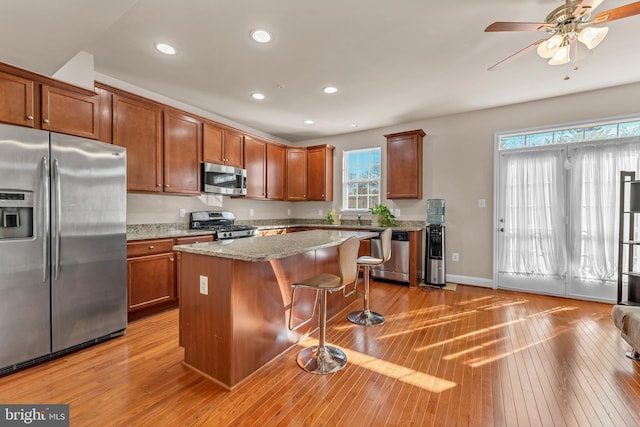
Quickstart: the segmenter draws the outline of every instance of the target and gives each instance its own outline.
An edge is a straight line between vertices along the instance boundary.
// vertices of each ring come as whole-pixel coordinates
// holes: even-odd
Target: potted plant
[[[395,216],[391,212],[387,206],[381,204],[377,204],[372,208],[370,208],[370,212],[372,215],[372,226],[377,227],[383,227],[396,226]]]
[[[323,221],[324,223],[340,225],[340,217],[337,213],[332,210],[330,210],[329,212],[328,210],[326,217]]]

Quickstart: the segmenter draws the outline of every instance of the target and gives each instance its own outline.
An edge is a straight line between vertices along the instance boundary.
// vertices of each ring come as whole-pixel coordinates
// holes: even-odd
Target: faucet
[[[358,225],[361,225],[361,216],[360,214],[357,216],[358,220]]]

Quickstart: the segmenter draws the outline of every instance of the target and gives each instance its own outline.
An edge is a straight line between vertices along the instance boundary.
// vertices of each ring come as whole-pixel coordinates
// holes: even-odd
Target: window
[[[343,210],[367,210],[380,202],[380,148],[369,148],[371,149],[348,150],[344,151],[343,164]]]
[[[587,141],[596,141],[607,140],[622,137],[640,136],[640,120],[634,119],[630,121],[626,120],[603,124],[589,125],[583,127],[553,130],[539,133],[534,133],[514,135],[505,135],[499,137],[499,150],[518,149],[528,147],[536,147],[557,144],[571,143]]]

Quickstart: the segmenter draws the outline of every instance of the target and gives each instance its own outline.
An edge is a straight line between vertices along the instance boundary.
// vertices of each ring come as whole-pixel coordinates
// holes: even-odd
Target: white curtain
[[[503,154],[501,177],[505,186],[503,211],[504,215],[499,226],[504,229],[499,235],[499,256],[498,269],[501,274],[510,274],[531,276],[564,277],[567,271],[563,153],[560,149]]]
[[[612,282],[617,280],[617,259],[619,204],[619,190],[620,171],[640,171],[640,144],[603,144],[572,148],[569,153],[572,174],[571,197],[571,260],[572,277],[583,280]]]

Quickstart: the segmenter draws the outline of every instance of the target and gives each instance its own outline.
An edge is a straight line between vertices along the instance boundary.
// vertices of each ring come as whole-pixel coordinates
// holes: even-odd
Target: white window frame
[[[366,208],[349,208],[348,200],[349,200],[348,188],[349,184],[355,183],[372,182],[376,182],[378,189],[377,200],[376,204],[380,204],[381,178],[381,170],[382,166],[381,151],[381,147],[368,147],[370,148],[352,149],[343,151],[343,163],[342,186],[342,193],[343,197],[342,204],[342,212],[356,213],[361,212],[369,212],[369,208],[374,206],[370,206]],[[349,155],[360,152],[374,152],[377,151],[380,162],[378,166],[380,170],[379,175],[377,179],[362,179],[348,180],[348,171],[349,166],[348,161]],[[372,167],[371,163],[368,167]]]

